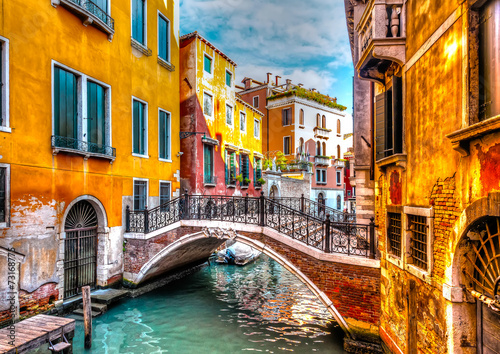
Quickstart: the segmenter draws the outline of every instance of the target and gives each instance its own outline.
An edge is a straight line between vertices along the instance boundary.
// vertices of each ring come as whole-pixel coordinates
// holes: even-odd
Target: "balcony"
[[[114,19],[109,16],[106,12],[90,0],[50,0],[53,7],[62,6],[80,18],[81,18],[85,26],[91,25],[95,27],[108,35],[108,39],[111,41],[115,32],[114,27]]]
[[[405,62],[405,12],[403,4],[403,0],[371,0],[366,8],[364,13],[356,29],[358,33],[358,62],[355,69],[359,72],[360,77],[377,82],[384,83],[384,75],[390,69],[394,74],[401,69]]]
[[[68,137],[52,136],[51,139],[51,143],[54,156],[60,152],[64,152],[78,155],[82,155],[86,160],[90,157],[95,157],[107,159],[114,161],[116,157],[116,149],[110,146],[102,145],[83,141]]]
[[[333,165],[335,168],[339,168],[340,169],[345,167],[345,164],[346,160],[342,159],[335,159]]]
[[[323,128],[319,127],[315,127],[314,130],[314,137],[317,138],[329,139],[329,135],[331,131],[330,129]]]
[[[297,162],[290,162],[285,165],[282,165],[280,169],[282,173],[295,172],[303,172],[303,171],[307,172],[311,172],[311,170],[308,162],[306,161],[301,161]]]
[[[315,165],[318,166],[328,166],[328,168],[331,164],[331,158],[326,156],[315,156]]]

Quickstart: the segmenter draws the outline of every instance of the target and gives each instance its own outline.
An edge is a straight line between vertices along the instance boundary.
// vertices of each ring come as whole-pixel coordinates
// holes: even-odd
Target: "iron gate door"
[[[478,331],[477,335],[478,349],[478,354],[500,354],[500,314],[492,310],[485,304],[479,301],[478,302],[478,326],[477,324]]]
[[[67,298],[78,295],[81,291],[81,287],[88,285],[93,289],[96,284],[97,254],[97,226],[85,228],[66,230],[64,268],[64,297]]]

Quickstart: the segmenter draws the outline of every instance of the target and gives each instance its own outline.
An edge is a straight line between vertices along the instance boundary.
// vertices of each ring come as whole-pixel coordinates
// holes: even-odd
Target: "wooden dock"
[[[49,342],[49,340],[53,343],[61,339],[63,334],[71,344],[74,335],[75,325],[75,320],[71,319],[40,314],[14,324],[14,329],[7,327],[0,330],[0,353],[14,354],[19,353],[24,353],[37,348]],[[67,349],[71,353],[71,347]],[[14,340],[14,346],[11,344]]]

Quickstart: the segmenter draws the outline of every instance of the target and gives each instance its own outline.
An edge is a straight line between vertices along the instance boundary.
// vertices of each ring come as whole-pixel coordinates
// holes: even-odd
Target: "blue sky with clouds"
[[[348,107],[348,112],[352,113],[352,83],[353,69],[347,32],[343,0],[180,0],[180,31],[182,35],[196,30],[237,63],[237,78],[239,82],[246,76],[264,82],[267,71],[282,77],[281,82],[291,78],[294,84],[302,83],[309,88],[316,88],[322,93],[338,98],[338,102]]]

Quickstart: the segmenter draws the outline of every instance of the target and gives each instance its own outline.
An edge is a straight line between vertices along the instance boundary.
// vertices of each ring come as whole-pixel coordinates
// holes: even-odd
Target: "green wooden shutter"
[[[254,182],[257,180],[256,175],[257,166],[256,161],[257,161],[254,157],[253,168],[253,178]]]
[[[105,91],[103,87],[95,83],[88,81],[87,84],[87,141],[94,144],[105,145]]]
[[[204,57],[204,69],[207,73],[211,73],[211,64],[212,60],[209,57],[205,56]]]
[[[54,73],[55,77],[54,82],[54,131],[57,136],[67,137],[77,139],[77,79],[76,75],[56,67]]]
[[[228,158],[229,160],[229,155],[226,149],[225,152],[225,160],[224,158],[225,164],[225,180],[226,186],[229,182],[229,163]]]
[[[132,37],[137,41],[142,44],[144,44],[144,0],[133,0],[132,29]]]
[[[145,106],[142,102],[134,101],[133,104],[133,152],[138,154],[145,155],[145,126],[144,113]]]
[[[376,161],[385,157],[385,129],[386,131],[385,122],[385,93],[382,93],[376,96],[375,110],[376,118],[375,117],[376,123],[375,131],[376,149]]]
[[[230,179],[234,181],[234,180],[236,176],[236,156],[235,152],[232,152],[230,155],[230,168],[231,170],[230,175]]]
[[[249,159],[248,155],[245,155],[244,161],[244,165],[245,173],[244,178],[249,178]]]
[[[212,159],[212,147],[209,145],[205,144],[204,147],[204,181],[207,183],[211,183],[212,181],[213,162]]]
[[[160,158],[166,159],[170,159],[170,116],[167,112],[160,111],[159,116],[159,132]]]
[[[168,22],[161,16],[158,17],[159,45],[159,57],[166,61],[170,60],[168,58],[169,53],[168,52],[169,43]]]
[[[108,8],[107,3],[108,5],[108,0],[93,0],[98,7],[106,13],[108,13]]]

